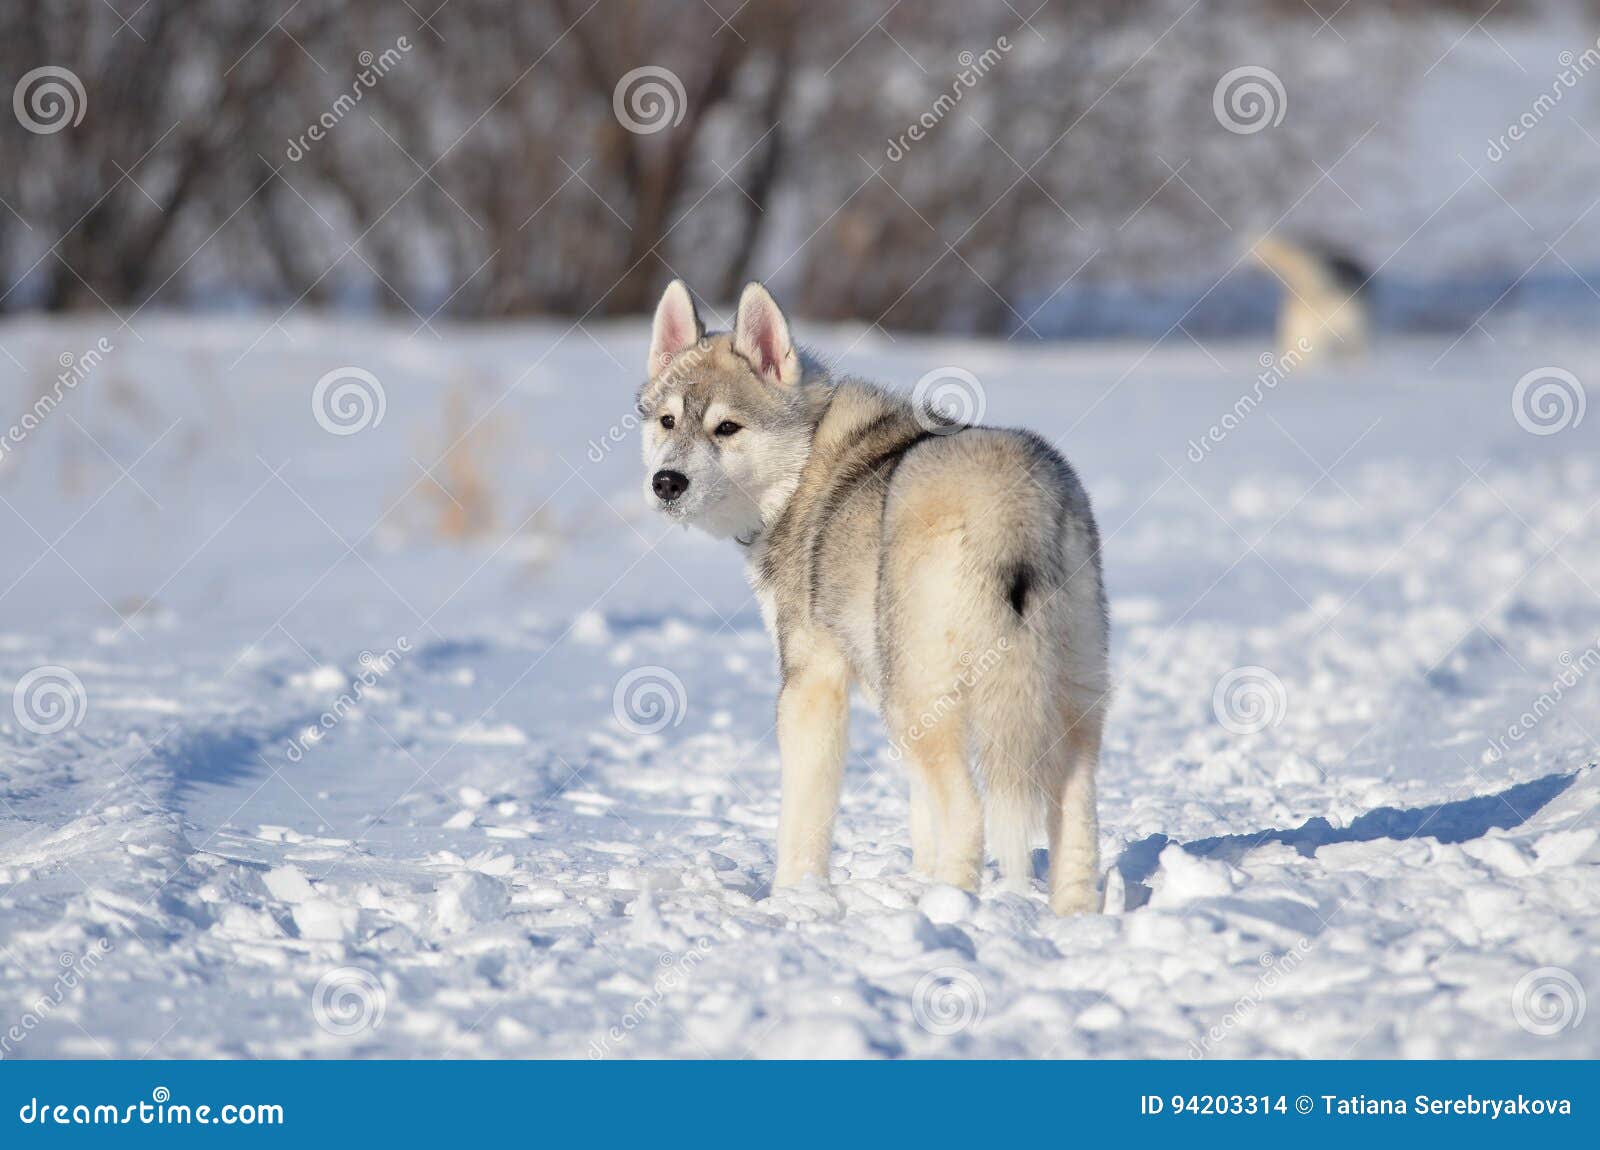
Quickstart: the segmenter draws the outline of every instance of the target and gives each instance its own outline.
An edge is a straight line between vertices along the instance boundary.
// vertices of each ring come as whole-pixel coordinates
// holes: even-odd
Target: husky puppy
[[[984,859],[985,827],[1009,886],[1028,889],[1033,832],[1044,824],[1050,845],[1050,905],[1060,914],[1099,910],[1095,776],[1108,693],[1108,623],[1096,526],[1087,496],[1066,460],[1032,433],[956,424],[870,383],[832,375],[796,349],[784,315],[762,284],[744,288],[732,332],[707,335],[686,285],[673,281],[654,315],[647,381],[639,392],[646,499],[668,517],[738,543],[777,651],[782,680],[777,721],[782,781],[776,883],[789,886],[812,874],[827,881],[833,822],[847,753],[848,689],[857,684],[879,708],[898,756],[910,760],[913,864],[936,881],[976,891]]]

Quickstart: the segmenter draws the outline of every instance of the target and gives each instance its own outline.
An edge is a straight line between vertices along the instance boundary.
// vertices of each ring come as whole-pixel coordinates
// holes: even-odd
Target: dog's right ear
[[[687,287],[682,280],[675,279],[667,287],[659,303],[654,317],[647,369],[648,378],[653,379],[670,365],[676,356],[695,346],[704,334],[704,328]]]

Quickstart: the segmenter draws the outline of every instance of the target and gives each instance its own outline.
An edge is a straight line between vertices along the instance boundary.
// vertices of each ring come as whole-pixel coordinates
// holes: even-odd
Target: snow
[[[116,350],[0,460],[0,673],[6,689],[45,668],[0,716],[0,984],[15,1016],[0,1018],[5,1057],[576,1056],[1600,1056],[1584,993],[1600,986],[1600,787],[1593,730],[1600,637],[1597,419],[1534,435],[1512,410],[1517,380],[1549,365],[1597,378],[1589,342],[1528,327],[1459,341],[1389,340],[1361,364],[1295,371],[1195,460],[1190,450],[1251,388],[1262,348],[1249,342],[1064,345],[923,340],[804,325],[798,329],[851,370],[903,387],[942,364],[975,372],[992,422],[1030,425],[1061,443],[1094,496],[1104,536],[1117,683],[1100,783],[1107,913],[1059,920],[1032,894],[938,889],[909,873],[905,779],[868,707],[858,703],[831,884],[771,890],[777,805],[773,656],[733,548],[671,529],[642,506],[630,408],[647,337],[642,325],[438,326],[443,339],[376,322],[141,316],[125,331],[89,319],[0,323],[0,396],[19,414],[57,372],[57,355],[108,334]],[[386,392],[382,422],[332,435],[312,415],[314,384],[345,365],[371,372]],[[435,463],[464,431],[448,418],[452,394],[481,422],[466,466]],[[463,538],[444,529],[471,480],[491,526]]]

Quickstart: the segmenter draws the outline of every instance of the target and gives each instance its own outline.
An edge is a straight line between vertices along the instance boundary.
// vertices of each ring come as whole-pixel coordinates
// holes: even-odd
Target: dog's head
[[[644,497],[673,520],[698,527],[713,535],[750,541],[774,518],[793,489],[810,447],[811,425],[801,396],[803,368],[782,312],[762,284],[750,283],[741,294],[733,332],[707,335],[686,286],[676,279],[667,287],[654,317],[646,383],[638,395],[638,409],[643,425]]]

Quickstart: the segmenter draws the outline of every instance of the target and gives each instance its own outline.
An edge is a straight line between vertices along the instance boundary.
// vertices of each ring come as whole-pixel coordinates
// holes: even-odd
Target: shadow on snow
[[[1235,862],[1249,851],[1272,842],[1293,846],[1302,855],[1311,858],[1320,847],[1337,843],[1375,841],[1381,839],[1404,840],[1420,836],[1454,844],[1481,837],[1494,828],[1509,829],[1521,825],[1570,786],[1579,772],[1551,774],[1490,794],[1406,809],[1382,807],[1366,812],[1344,827],[1337,827],[1319,815],[1296,827],[1220,836],[1176,844],[1197,857]],[[1175,840],[1158,832],[1125,848],[1116,863],[1127,890],[1127,910],[1137,909],[1148,902],[1152,892],[1146,881],[1157,871],[1161,851]]]

